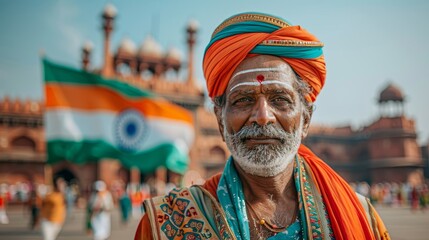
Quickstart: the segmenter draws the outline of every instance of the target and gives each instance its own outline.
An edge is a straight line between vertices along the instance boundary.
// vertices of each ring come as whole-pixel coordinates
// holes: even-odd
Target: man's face
[[[293,159],[297,151],[304,133],[303,129],[304,125],[303,112],[303,107],[300,101],[299,94],[295,88],[296,76],[288,64],[279,58],[271,56],[262,55],[244,60],[236,69],[225,92],[226,101],[224,107],[216,110],[220,129],[234,159],[245,172],[255,175],[267,177],[276,175],[283,171]]]

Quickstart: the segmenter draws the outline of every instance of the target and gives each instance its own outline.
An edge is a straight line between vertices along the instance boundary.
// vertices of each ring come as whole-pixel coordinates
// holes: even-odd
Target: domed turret
[[[139,56],[147,56],[151,57],[162,58],[163,54],[162,48],[161,47],[158,42],[157,43],[153,37],[149,35],[146,38],[142,44],[139,50]]]
[[[180,51],[176,48],[170,48],[167,53],[165,57],[165,64],[167,69],[172,69],[178,72],[181,66],[181,61],[182,55]]]
[[[180,51],[176,48],[170,48],[167,53],[166,55],[166,59],[169,60],[176,61],[180,62],[182,57],[182,55]]]
[[[402,116],[404,113],[404,102],[405,98],[400,88],[391,83],[389,83],[380,93],[378,101],[380,110],[381,116],[388,117],[393,117]]]
[[[394,84],[390,83],[385,89],[381,91],[379,98],[379,103],[392,101],[397,102],[403,102],[405,99],[403,95],[401,90],[396,86]]]
[[[120,44],[114,57],[114,61],[115,71],[120,74],[123,75],[131,75],[135,73],[137,68],[137,62],[135,57],[136,55],[136,47],[133,41],[128,38],[123,38]]]
[[[118,48],[117,53],[118,55],[122,54],[131,55],[135,55],[136,53],[136,46],[133,41],[128,38],[123,38]]]
[[[162,49],[159,43],[155,41],[155,40],[152,36],[148,35],[140,47],[138,52],[139,64],[139,73],[149,70],[153,74],[155,78],[159,77],[163,72],[165,68],[164,65],[164,54]]]

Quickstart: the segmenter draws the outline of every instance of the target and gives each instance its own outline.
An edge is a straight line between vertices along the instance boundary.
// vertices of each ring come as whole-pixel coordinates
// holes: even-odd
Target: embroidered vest
[[[163,239],[169,240],[184,239],[188,240],[207,239],[235,239],[227,223],[226,217],[221,208],[214,198],[208,191],[199,186],[193,186],[189,188],[175,188],[167,195],[145,200],[144,204],[146,212],[148,215],[151,226],[154,240]]]

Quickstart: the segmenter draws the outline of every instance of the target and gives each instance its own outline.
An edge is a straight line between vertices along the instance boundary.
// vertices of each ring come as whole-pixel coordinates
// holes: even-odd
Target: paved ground
[[[33,231],[28,228],[30,216],[28,212],[23,211],[23,209],[19,207],[8,209],[8,215],[10,222],[9,224],[5,225],[0,224],[0,240],[38,240],[43,239],[39,228]],[[91,236],[86,234],[85,229],[85,214],[83,210],[78,209],[74,211],[73,216],[67,218],[57,240],[92,240]],[[123,240],[133,239],[136,228],[137,228],[138,220],[132,220],[126,225],[121,225],[120,219],[119,210],[114,210],[112,217],[112,232],[110,240],[118,239]]]
[[[429,212],[427,208],[425,212],[420,211],[411,212],[409,208],[399,208],[377,207],[376,209],[382,218],[393,240],[429,240]]]
[[[377,207],[378,211],[383,219],[394,240],[425,240],[429,239],[429,211],[423,212],[420,211],[412,213],[408,208],[397,208]],[[20,208],[15,207],[7,210],[11,222],[7,225],[0,225],[0,240],[35,240],[42,239],[41,234],[39,229],[32,231],[28,229],[29,218],[29,214],[24,211]],[[84,212],[81,210],[75,210],[73,217],[68,218],[57,240],[89,240],[92,238],[84,233]],[[124,226],[120,224],[119,215],[119,211],[114,211],[112,221],[113,225],[112,230],[111,240],[123,240],[132,239],[139,220],[132,220],[128,225]]]

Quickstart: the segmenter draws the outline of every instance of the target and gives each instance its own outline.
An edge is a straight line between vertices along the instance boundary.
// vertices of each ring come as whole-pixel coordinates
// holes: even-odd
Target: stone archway
[[[64,168],[58,171],[53,174],[53,179],[56,180],[60,178],[61,178],[68,184],[66,185],[74,184],[78,184],[79,182],[79,180],[75,174],[70,170],[66,168]]]
[[[17,137],[11,141],[11,145],[13,149],[18,150],[31,151],[35,151],[36,149],[36,145],[35,141],[30,138],[26,136],[20,136],[18,137]]]

